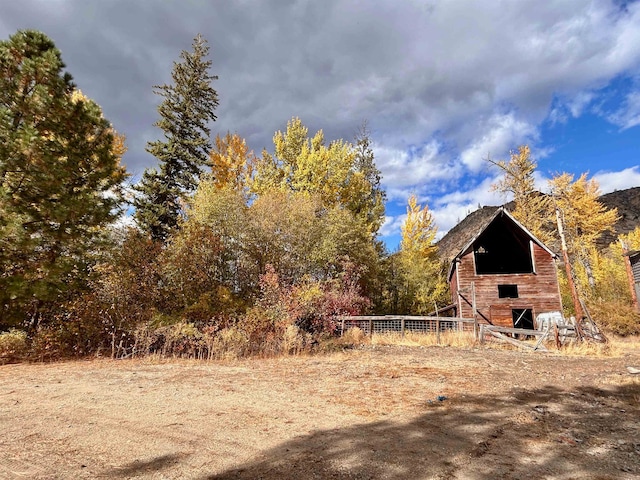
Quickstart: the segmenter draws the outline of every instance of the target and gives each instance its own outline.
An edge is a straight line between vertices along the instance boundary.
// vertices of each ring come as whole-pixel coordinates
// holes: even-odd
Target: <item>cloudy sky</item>
[[[384,239],[394,249],[408,195],[414,193],[431,208],[442,233],[480,205],[497,205],[504,201],[489,191],[498,174],[484,158],[505,159],[519,144],[529,144],[538,164],[541,189],[552,174],[566,171],[577,174],[588,172],[599,181],[603,193],[640,185],[640,3],[617,0],[480,1],[246,0],[227,1],[165,0],[0,0],[0,38],[6,39],[18,29],[38,29],[49,35],[60,49],[68,70],[84,93],[99,103],[116,129],[127,136],[129,150],[124,160],[136,179],[156,160],[145,152],[145,142],[159,138],[160,131],[153,127],[160,98],[152,93],[152,85],[170,82],[172,63],[199,32],[209,41],[220,104],[213,133],[238,132],[256,152],[272,148],[273,132],[285,129],[287,121],[297,115],[312,133],[322,128],[327,139],[352,139],[362,121],[368,121],[374,143],[374,151],[389,198]]]

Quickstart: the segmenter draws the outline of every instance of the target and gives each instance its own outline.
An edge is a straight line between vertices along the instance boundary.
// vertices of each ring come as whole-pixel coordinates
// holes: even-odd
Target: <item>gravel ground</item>
[[[209,363],[180,360],[95,360],[39,364],[0,365],[0,478],[19,479],[130,478],[161,479],[285,479],[289,478],[402,479],[436,478],[449,479],[635,479],[640,477],[640,375],[629,374],[626,366],[640,366],[640,352],[632,349],[617,357],[573,357],[503,350],[436,347],[371,346],[329,355]]]

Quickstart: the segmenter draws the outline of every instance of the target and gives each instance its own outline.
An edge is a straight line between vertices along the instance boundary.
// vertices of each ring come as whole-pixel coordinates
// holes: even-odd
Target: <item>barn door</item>
[[[512,309],[512,314],[513,324],[514,328],[530,329],[534,330],[533,313],[533,309],[529,308],[523,309]]]

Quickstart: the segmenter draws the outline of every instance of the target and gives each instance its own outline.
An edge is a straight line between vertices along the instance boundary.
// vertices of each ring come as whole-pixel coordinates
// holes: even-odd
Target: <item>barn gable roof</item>
[[[540,240],[517,220],[513,216],[504,206],[497,208],[492,216],[488,218],[476,233],[452,259],[450,265],[448,279],[450,280],[457,261],[468,252],[476,241],[498,217],[505,217],[508,219],[527,235],[530,239],[548,253],[554,258],[558,256],[552,251]]]

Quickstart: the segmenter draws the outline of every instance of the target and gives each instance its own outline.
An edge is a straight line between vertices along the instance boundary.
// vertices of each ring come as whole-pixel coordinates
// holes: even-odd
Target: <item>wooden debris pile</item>
[[[536,329],[529,329],[502,327],[493,325],[480,325],[479,335],[480,343],[484,343],[487,336],[494,338],[517,347],[534,351],[548,351],[544,343],[553,340],[558,348],[569,342],[582,342],[605,343],[609,341],[591,317],[583,303],[585,315],[578,323],[573,317],[567,321],[558,311],[539,315],[536,321]],[[527,342],[532,337],[536,337],[536,343]]]

